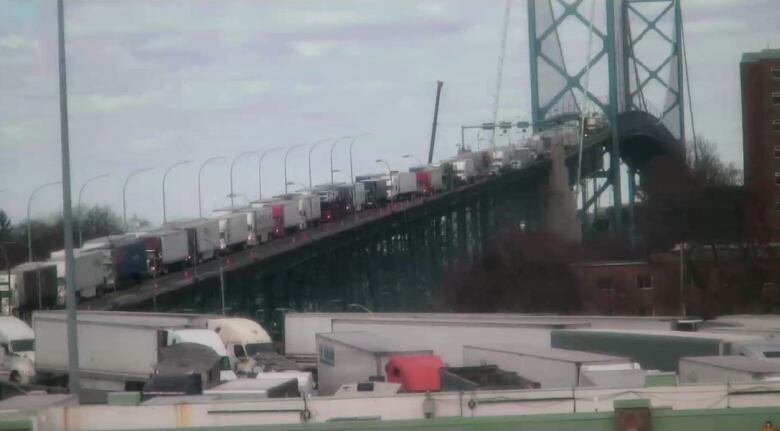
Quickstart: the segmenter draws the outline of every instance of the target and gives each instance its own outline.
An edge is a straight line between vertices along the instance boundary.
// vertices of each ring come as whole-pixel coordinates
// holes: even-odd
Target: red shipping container
[[[390,358],[386,366],[386,373],[388,382],[397,383],[401,383],[401,391],[406,392],[414,392],[439,391],[441,387],[440,380],[440,369],[445,365],[439,356],[431,355],[412,355],[410,356],[395,356]]]

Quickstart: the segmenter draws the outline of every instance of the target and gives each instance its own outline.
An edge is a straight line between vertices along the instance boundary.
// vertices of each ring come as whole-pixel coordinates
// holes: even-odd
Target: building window
[[[614,289],[612,277],[600,277],[596,279],[596,284],[598,289],[604,291],[611,291]]]
[[[780,172],[776,172],[775,175],[775,183],[776,185],[780,185]]]
[[[771,77],[774,79],[780,79],[780,67],[776,66],[771,68]]]
[[[777,119],[772,121],[772,130],[775,131],[780,131],[780,119]]]
[[[775,208],[777,212],[780,212],[780,201],[776,201],[776,206]]]
[[[637,287],[640,289],[651,289],[653,288],[652,281],[652,276],[647,274],[637,275]]]
[[[780,106],[780,92],[773,92],[771,95],[771,100],[773,105]]]
[[[774,149],[774,157],[776,158],[780,158],[780,146],[775,146]]]
[[[639,316],[650,316],[654,315],[654,311],[653,307],[640,307],[638,312]]]

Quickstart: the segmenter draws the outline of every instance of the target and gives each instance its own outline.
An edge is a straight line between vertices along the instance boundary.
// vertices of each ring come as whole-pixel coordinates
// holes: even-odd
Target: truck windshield
[[[18,340],[12,340],[10,343],[11,347],[11,351],[16,352],[21,352],[34,351],[34,339],[20,339]]]
[[[232,370],[232,369],[229,358],[230,357],[224,356],[220,358],[220,370],[223,371]]]
[[[246,349],[247,353],[250,357],[258,354],[264,352],[269,352],[273,351],[273,347],[272,343],[246,343]]]

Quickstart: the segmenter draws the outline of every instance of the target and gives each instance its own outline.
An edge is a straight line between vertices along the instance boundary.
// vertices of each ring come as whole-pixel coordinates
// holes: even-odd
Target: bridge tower
[[[630,111],[642,111],[653,115],[677,138],[684,142],[682,21],[680,0],[528,0],[528,19],[532,114],[534,130],[538,131],[555,120],[582,114],[583,110],[601,113],[611,128],[612,137],[610,146],[601,157],[602,167],[582,181],[582,227],[587,227],[589,211],[597,207],[602,195],[610,190],[613,207],[612,227],[616,230],[623,229],[623,186],[627,188],[628,229],[632,228],[633,206],[638,197],[637,172],[621,164],[620,141],[620,114]],[[592,39],[592,49],[586,45]],[[590,59],[582,53],[590,52]],[[625,168],[627,175],[620,174]]]

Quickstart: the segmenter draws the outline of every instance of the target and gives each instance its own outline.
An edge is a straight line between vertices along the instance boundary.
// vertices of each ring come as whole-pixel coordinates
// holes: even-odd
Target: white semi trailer
[[[247,245],[249,236],[249,226],[246,214],[238,213],[223,214],[219,218],[219,236],[220,234],[219,244],[221,250],[227,250],[245,247]]]
[[[84,298],[91,298],[97,296],[98,290],[105,286],[107,282],[106,277],[106,271],[104,257],[102,253],[94,250],[86,251],[78,249],[74,251],[75,275],[75,281],[78,295]],[[58,285],[59,289],[64,291],[65,286],[66,270],[64,250],[60,250],[51,253],[49,262],[55,264],[57,268]]]

